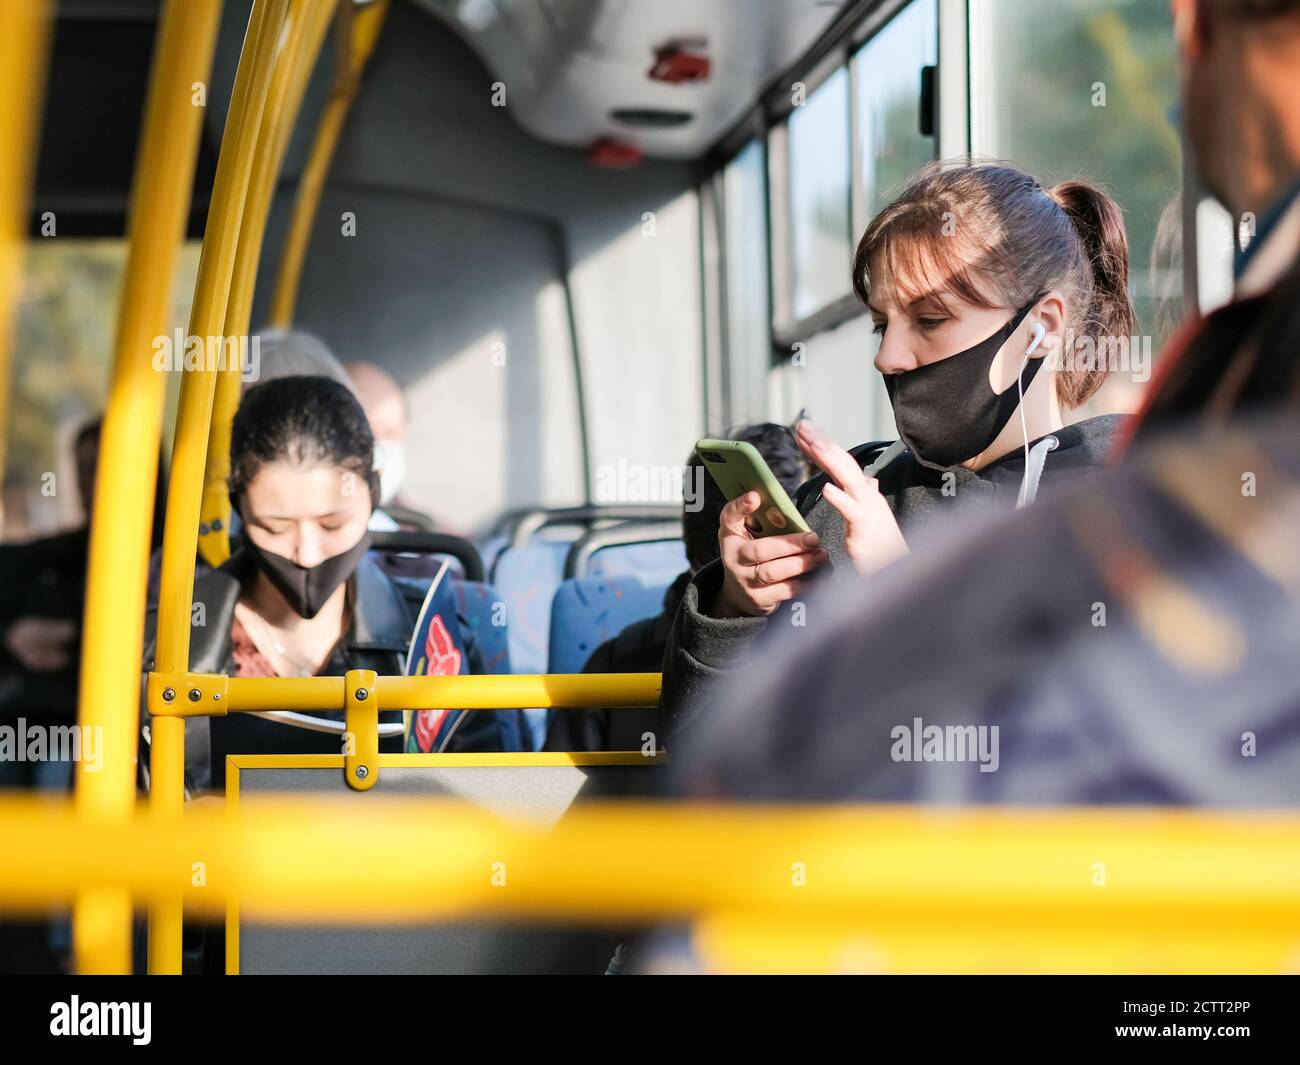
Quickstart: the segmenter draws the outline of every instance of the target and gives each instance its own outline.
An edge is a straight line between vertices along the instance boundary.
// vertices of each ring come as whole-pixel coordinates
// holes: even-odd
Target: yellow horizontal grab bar
[[[604,921],[705,919],[722,950],[757,967],[766,951],[795,949],[780,935],[796,928],[829,951],[833,941],[889,945],[883,968],[905,969],[945,964],[977,968],[994,952],[1068,970],[1071,955],[1043,955],[1044,946],[1076,951],[1092,968],[1159,966],[1149,948],[1174,952],[1172,965],[1192,972],[1287,968],[1300,944],[1300,818],[1293,813],[1230,814],[1161,810],[967,810],[865,806],[789,807],[592,803],[574,807],[554,829],[499,818],[467,803],[373,796],[364,803],[245,796],[233,812],[220,806],[188,809],[183,818],[106,823],[75,816],[70,806],[22,797],[0,801],[0,904],[36,908],[91,888],[128,889],[139,902],[184,889],[187,908],[216,915],[235,896],[245,918],[277,922],[389,924],[480,915]]]
[[[377,677],[376,684],[379,710],[406,710],[427,708],[499,709],[521,707],[589,707],[630,708],[656,705],[661,691],[661,673],[617,674],[466,675],[447,677],[407,676]],[[221,675],[151,673],[146,684],[149,713],[160,717],[193,716],[274,710],[318,711],[345,710],[345,680],[341,677],[273,678],[227,678]],[[174,693],[172,699],[163,699],[168,689]]]

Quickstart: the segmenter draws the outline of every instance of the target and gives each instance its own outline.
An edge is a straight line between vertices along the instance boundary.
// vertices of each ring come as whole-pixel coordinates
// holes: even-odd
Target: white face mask
[[[406,475],[405,445],[401,442],[388,440],[376,440],[374,446],[374,468],[379,472],[381,496],[380,505],[386,505],[392,501],[399,492]]]

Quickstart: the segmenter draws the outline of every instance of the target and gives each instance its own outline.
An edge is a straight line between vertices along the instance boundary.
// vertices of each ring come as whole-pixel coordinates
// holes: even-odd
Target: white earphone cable
[[[1023,475],[1020,496],[1021,506],[1026,498],[1030,467],[1030,453],[1026,414],[1024,406],[1024,395],[1023,374],[1031,357],[1044,338],[1047,331],[1040,321],[1033,326],[1033,340],[1025,354],[1017,376],[1019,407],[1025,459],[1025,470]]]

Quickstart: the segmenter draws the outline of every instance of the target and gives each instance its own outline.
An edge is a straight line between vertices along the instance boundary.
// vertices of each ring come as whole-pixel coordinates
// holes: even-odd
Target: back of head
[[[264,382],[280,378],[313,375],[327,377],[351,389],[351,382],[342,364],[319,338],[310,333],[295,329],[267,329],[258,334],[260,364],[256,380]],[[245,384],[246,393],[252,384]]]
[[[719,557],[718,532],[721,511],[728,502],[694,450],[688,460],[688,479],[699,489],[683,509],[683,541],[692,571],[696,571]],[[728,439],[749,443],[758,451],[783,487],[792,496],[808,476],[807,464],[790,428],[772,423],[759,423],[741,427],[728,434]]]
[[[1289,16],[1300,16],[1300,0],[1208,0],[1209,6],[1218,14],[1226,18],[1248,22],[1257,21],[1262,22]]]
[[[232,422],[229,488],[231,502],[237,509],[247,487],[263,466],[280,460],[302,467],[325,461],[356,476],[359,485],[368,486],[373,500],[378,500],[378,485],[373,469],[374,440],[365,415],[352,391],[337,381],[320,375],[279,377],[256,384],[245,394]]]
[[[1061,291],[1072,310],[1067,329],[1097,346],[1106,339],[1125,344],[1136,328],[1136,316],[1128,291],[1128,245],[1121,209],[1107,193],[1088,182],[1069,180],[1045,190],[1032,176],[1011,165],[981,162],[953,166],[937,163],[927,165],[869,225],[857,248],[853,268],[854,293],[866,304],[871,290],[870,262],[877,253],[892,282],[907,300],[948,292],[975,306],[1020,308],[1052,290]],[[1102,386],[1107,368],[1091,360],[1079,368],[1068,362],[1057,373],[1057,394],[1066,407],[1077,407]]]
[[[405,394],[396,379],[379,365],[365,361],[350,361],[344,367],[348,377],[348,382],[365,410],[377,439],[384,440],[400,440],[406,437],[407,411]]]
[[[1300,0],[1173,0],[1174,34],[1179,54],[1181,125],[1188,152],[1205,188],[1236,217],[1266,211],[1300,176]]]

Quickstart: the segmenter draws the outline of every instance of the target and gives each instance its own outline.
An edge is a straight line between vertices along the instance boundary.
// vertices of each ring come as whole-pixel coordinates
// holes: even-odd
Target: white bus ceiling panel
[[[616,171],[588,166],[582,152],[539,142],[524,130],[513,113],[521,94],[512,95],[505,108],[492,106],[492,74],[457,31],[407,1],[394,4],[342,134],[328,178],[329,186],[371,186],[450,198],[573,221],[602,214],[635,216],[668,202],[693,183],[691,169],[685,162],[648,161],[636,169]],[[250,7],[250,0],[226,0],[209,103],[209,123],[224,118],[232,77]],[[296,183],[329,87],[332,52],[319,64],[285,163],[282,186]],[[279,245],[268,239],[267,252],[277,256]],[[274,258],[264,264],[262,278],[276,266]]]
[[[821,0],[459,0],[413,0],[455,27],[481,56],[494,77],[506,84],[511,115],[530,135],[552,143],[583,147],[604,136],[632,140],[647,156],[678,159],[698,158],[741,117],[766,84],[813,44],[839,10],[840,4]],[[706,81],[674,85],[648,78],[658,48],[676,43],[709,58],[712,68]],[[677,127],[651,127],[626,124],[610,117],[613,109],[656,110],[689,114],[690,118]]]

